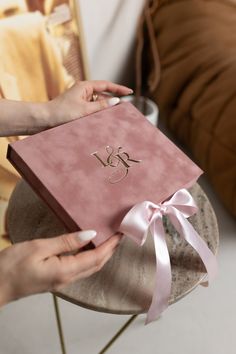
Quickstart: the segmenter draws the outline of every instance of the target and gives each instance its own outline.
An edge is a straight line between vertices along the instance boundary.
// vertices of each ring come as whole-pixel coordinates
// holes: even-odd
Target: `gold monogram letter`
[[[117,151],[112,147],[107,145],[106,150],[106,151],[108,155],[106,159],[104,160],[99,156],[97,151],[91,154],[91,155],[96,157],[98,161],[102,164],[103,167],[109,167],[116,168],[116,170],[112,172],[111,176],[109,178],[109,182],[111,183],[115,183],[119,182],[125,178],[128,174],[129,169],[132,165],[132,163],[139,163],[142,161],[140,160],[131,159],[128,153],[127,153],[123,151],[122,153],[122,147],[118,147]]]

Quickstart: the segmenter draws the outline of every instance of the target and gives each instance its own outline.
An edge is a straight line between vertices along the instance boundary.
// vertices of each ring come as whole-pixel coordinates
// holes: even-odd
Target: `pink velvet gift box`
[[[195,164],[158,129],[149,123],[143,115],[130,103],[123,103],[118,105],[48,130],[10,144],[7,157],[23,177],[49,206],[63,222],[69,231],[75,231],[81,229],[93,229],[97,230],[97,236],[93,242],[97,246],[117,231],[122,220],[128,211],[136,204],[146,200],[156,203],[164,201],[180,189],[190,187],[198,178],[202,174],[202,170]]]

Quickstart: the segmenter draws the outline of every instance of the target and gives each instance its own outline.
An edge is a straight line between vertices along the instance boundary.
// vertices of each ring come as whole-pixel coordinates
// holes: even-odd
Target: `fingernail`
[[[86,241],[92,240],[97,234],[98,233],[94,230],[87,230],[83,231],[79,231],[77,234],[78,239],[83,242]]]
[[[132,94],[134,91],[131,89],[128,90],[129,94]]]
[[[113,106],[119,103],[120,102],[120,98],[116,97],[113,97],[108,100],[108,104],[109,106]]]

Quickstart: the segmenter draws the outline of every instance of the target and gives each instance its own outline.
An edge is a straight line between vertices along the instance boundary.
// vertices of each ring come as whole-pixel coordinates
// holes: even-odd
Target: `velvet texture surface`
[[[8,153],[8,158],[31,185],[64,222],[68,230],[87,229],[95,229],[99,233],[94,242],[99,244],[116,232],[123,218],[131,207],[145,200],[149,200],[158,203],[168,198],[179,189],[191,186],[203,171],[195,164],[154,126],[130,103],[123,103],[117,106],[112,107],[88,116],[29,137],[11,144]]]
[[[236,216],[236,121],[235,117],[236,95],[235,75],[236,71],[236,24],[236,0],[178,0],[170,1],[162,0],[152,15],[156,43],[158,47],[161,66],[161,77],[159,85],[152,93],[153,99],[158,103],[161,112],[171,130],[179,140],[189,148],[195,160],[206,173],[213,186],[228,209]],[[150,64],[149,69],[150,77],[153,73],[153,68]]]

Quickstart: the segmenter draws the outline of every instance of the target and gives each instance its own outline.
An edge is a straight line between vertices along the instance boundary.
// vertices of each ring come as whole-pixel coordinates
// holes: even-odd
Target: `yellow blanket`
[[[25,0],[0,0],[0,18],[2,18],[28,11],[27,10],[27,6]]]
[[[71,78],[67,73],[62,64],[62,59],[60,53],[53,40],[47,32],[45,24],[45,18],[38,12],[27,13],[2,19],[0,21],[0,97],[17,100],[34,101],[46,101],[56,96],[65,90],[67,86],[71,85]],[[5,213],[7,205],[7,201],[13,189],[18,178],[18,174],[14,170],[5,158],[7,149],[8,139],[4,138],[0,138],[0,235],[5,232]],[[0,248],[7,243],[0,240]]]
[[[15,78],[19,94],[22,100],[33,101],[45,101],[54,97],[64,91],[70,81],[70,79],[65,70],[62,64],[60,53],[53,40],[47,32],[44,17],[38,12],[33,13],[28,13],[15,16],[0,20],[0,85],[5,97],[11,98],[11,94],[12,86],[9,90],[8,84],[2,76],[7,73]]]

